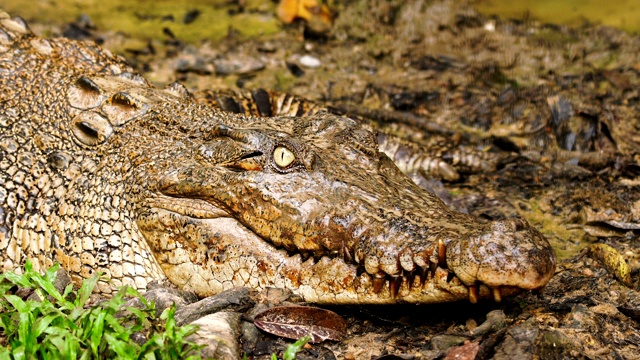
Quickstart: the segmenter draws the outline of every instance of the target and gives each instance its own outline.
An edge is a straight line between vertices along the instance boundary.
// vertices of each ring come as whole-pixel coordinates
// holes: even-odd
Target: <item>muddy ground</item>
[[[540,294],[523,294],[498,304],[491,302],[414,306],[332,308],[349,320],[349,335],[344,342],[315,345],[299,358],[374,358],[429,359],[436,358],[483,359],[546,358],[632,359],[640,357],[640,191],[640,54],[640,38],[612,28],[586,25],[578,29],[532,21],[513,21],[482,16],[469,6],[451,1],[356,1],[334,4],[334,23],[325,23],[317,16],[285,26],[279,23],[272,3],[228,2],[216,7],[225,11],[226,32],[214,42],[209,35],[181,37],[176,29],[208,26],[199,14],[207,14],[212,4],[198,3],[183,12],[147,13],[140,9],[134,16],[139,25],[156,36],[141,35],[94,25],[105,21],[85,17],[71,23],[29,19],[33,30],[47,35],[91,39],[124,56],[148,79],[160,86],[178,79],[193,91],[215,88],[266,88],[287,92],[328,105],[351,116],[369,119],[382,131],[391,132],[428,147],[441,141],[480,152],[492,161],[492,169],[459,169],[461,176],[457,181],[434,182],[443,188],[454,206],[487,220],[520,214],[540,229],[552,243],[560,259],[556,275]],[[630,280],[602,259],[593,244],[609,244],[630,268]],[[244,344],[250,359],[281,350],[286,341],[265,335],[258,350],[254,344]],[[241,19],[255,15],[267,25],[246,25]]]

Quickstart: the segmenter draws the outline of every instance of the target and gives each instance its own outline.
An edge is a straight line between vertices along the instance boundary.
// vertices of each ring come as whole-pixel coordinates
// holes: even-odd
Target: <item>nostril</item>
[[[524,219],[517,217],[519,218],[513,218],[512,221],[514,225],[515,229],[515,231],[521,231],[526,229],[528,225],[526,221]]]

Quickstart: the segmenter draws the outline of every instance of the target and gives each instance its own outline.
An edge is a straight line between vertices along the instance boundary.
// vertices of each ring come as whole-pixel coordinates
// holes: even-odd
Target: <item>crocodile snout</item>
[[[465,285],[470,286],[470,299],[473,301],[478,291],[478,286],[483,284],[493,290],[494,294],[500,294],[500,289],[520,290],[533,290],[543,288],[554,274],[556,263],[556,258],[554,250],[542,234],[523,219],[513,218],[502,220],[498,220],[488,224],[482,233],[459,238],[448,243],[446,250],[447,265]]]

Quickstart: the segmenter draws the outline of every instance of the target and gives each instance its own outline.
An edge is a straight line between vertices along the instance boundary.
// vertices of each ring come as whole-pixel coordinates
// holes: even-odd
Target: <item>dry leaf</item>
[[[310,22],[313,19],[317,19],[322,22],[329,24],[331,24],[333,20],[329,8],[317,0],[280,0],[277,10],[278,17],[286,24],[292,23],[296,18],[300,18]]]
[[[451,348],[444,359],[447,360],[473,360],[475,359],[480,347],[479,345],[479,341],[473,342],[465,341],[465,344],[457,347]]]
[[[302,306],[281,306],[266,310],[255,316],[254,323],[257,327],[266,332],[279,336],[292,339],[298,339],[309,334],[311,338],[310,343],[317,343],[327,340],[342,340],[346,334],[346,322],[338,315],[331,311],[319,308]]]

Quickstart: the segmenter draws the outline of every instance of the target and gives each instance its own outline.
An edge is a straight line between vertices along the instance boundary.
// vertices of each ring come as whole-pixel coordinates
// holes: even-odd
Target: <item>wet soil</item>
[[[552,243],[560,259],[556,275],[541,293],[521,295],[498,304],[491,302],[416,306],[332,308],[349,320],[349,336],[344,342],[313,346],[300,358],[335,358],[360,359],[383,358],[420,359],[445,358],[483,359],[546,358],[633,359],[640,355],[640,123],[640,38],[613,28],[587,25],[576,29],[534,21],[507,20],[483,16],[467,5],[451,1],[355,1],[335,5],[336,16],[333,24],[300,21],[254,37],[237,29],[234,20],[249,14],[276,22],[273,4],[256,8],[233,2],[223,4],[228,30],[222,40],[183,38],[172,30],[182,18],[168,10],[164,16],[175,20],[158,23],[155,36],[134,37],[129,32],[96,25],[87,18],[71,23],[30,21],[33,30],[50,35],[94,40],[123,55],[148,79],[159,85],[178,80],[194,91],[216,88],[265,88],[284,91],[346,111],[348,115],[368,118],[379,128],[423,145],[437,139],[482,151],[499,159],[495,171],[463,171],[460,180],[442,184],[456,205],[479,217],[489,219],[520,215],[539,228]],[[631,282],[626,287],[616,277],[616,269],[590,251],[593,244],[608,244],[630,269]],[[267,336],[267,352],[280,350],[286,341]],[[179,28],[207,26],[196,18]],[[196,4],[194,8],[206,13],[208,4]],[[248,354],[259,358],[257,350],[248,348]],[[477,327],[490,319],[486,329]]]

